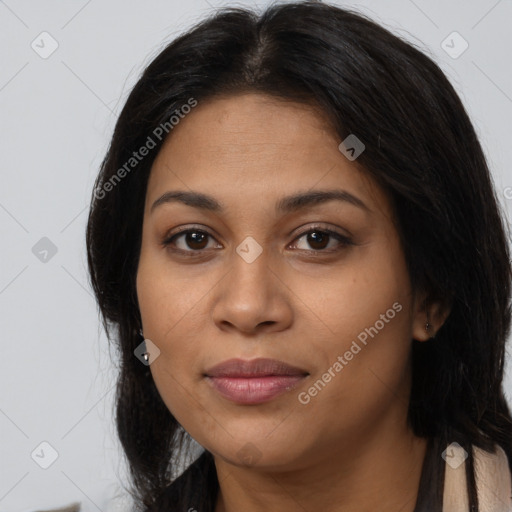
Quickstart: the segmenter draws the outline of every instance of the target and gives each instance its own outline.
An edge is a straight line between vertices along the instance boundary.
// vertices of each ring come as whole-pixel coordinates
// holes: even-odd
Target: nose
[[[293,317],[290,299],[290,291],[279,275],[277,269],[271,268],[265,249],[257,259],[249,263],[233,250],[233,255],[229,262],[230,270],[215,288],[216,292],[212,315],[214,321],[218,328],[226,331],[231,330],[251,334],[278,332],[287,328],[291,325]]]

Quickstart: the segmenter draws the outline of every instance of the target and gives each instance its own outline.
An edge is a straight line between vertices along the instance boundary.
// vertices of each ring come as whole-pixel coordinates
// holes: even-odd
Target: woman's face
[[[153,164],[147,190],[137,288],[144,334],[161,352],[149,366],[160,395],[172,414],[192,437],[216,456],[232,464],[265,467],[299,467],[309,461],[353,452],[377,432],[405,428],[410,378],[409,357],[412,337],[424,340],[425,313],[412,295],[404,258],[388,200],[383,191],[337,148],[341,141],[318,113],[304,105],[280,101],[260,94],[245,94],[201,103],[175,127]],[[282,366],[254,367],[231,366],[231,373],[215,372],[211,368],[230,359],[249,361],[261,358],[275,359],[295,368],[284,370]]]

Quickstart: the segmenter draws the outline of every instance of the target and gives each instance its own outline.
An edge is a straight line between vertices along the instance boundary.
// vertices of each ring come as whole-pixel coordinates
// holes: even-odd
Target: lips
[[[260,358],[252,360],[232,359],[223,362],[207,370],[205,374],[210,377],[240,377],[244,378],[271,376],[288,376],[307,375],[307,371],[290,365],[281,361],[273,359]]]
[[[209,385],[225,398],[239,404],[259,404],[270,400],[296,387],[309,373],[305,370],[278,360],[261,358],[253,360],[232,359],[221,363],[205,371],[205,377]]]

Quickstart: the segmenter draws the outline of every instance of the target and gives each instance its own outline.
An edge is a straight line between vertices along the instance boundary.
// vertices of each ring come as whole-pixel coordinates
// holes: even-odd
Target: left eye
[[[327,252],[330,250],[336,250],[336,245],[340,246],[350,245],[351,242],[349,238],[331,230],[323,229],[324,230],[317,229],[313,229],[299,236],[296,241],[306,237],[306,243],[315,251],[323,251]],[[328,247],[329,243],[333,241],[334,238],[338,243],[333,247]],[[298,247],[298,249],[305,250],[310,250],[306,247]]]

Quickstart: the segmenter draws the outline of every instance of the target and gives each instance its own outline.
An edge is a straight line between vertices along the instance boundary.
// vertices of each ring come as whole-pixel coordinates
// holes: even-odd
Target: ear
[[[413,305],[413,313],[412,338],[418,341],[423,342],[427,341],[435,336],[448,317],[451,310],[451,299],[442,300],[438,299],[434,300],[428,297],[426,293],[421,293],[416,295]],[[427,327],[427,320],[428,322],[428,330]]]

